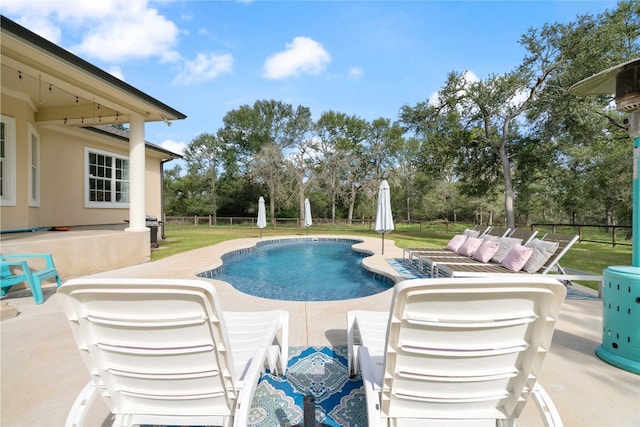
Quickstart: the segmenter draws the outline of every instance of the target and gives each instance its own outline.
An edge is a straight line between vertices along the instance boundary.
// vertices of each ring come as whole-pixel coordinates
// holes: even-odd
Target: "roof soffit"
[[[47,51],[41,47],[22,39],[3,28],[1,48],[2,58],[2,92],[26,94],[36,107],[36,120],[41,124],[53,123],[83,126],[92,123],[119,123],[128,122],[131,114],[141,115],[146,121],[167,121],[187,117],[112,76],[106,79],[91,73],[77,65]],[[67,52],[69,56],[82,60]],[[115,83],[107,80],[118,80]]]

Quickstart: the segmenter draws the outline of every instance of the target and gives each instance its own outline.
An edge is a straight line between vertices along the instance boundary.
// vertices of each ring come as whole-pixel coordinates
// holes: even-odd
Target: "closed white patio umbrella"
[[[264,198],[260,195],[258,202],[258,209],[257,226],[260,230],[260,238],[262,238],[262,229],[266,227],[267,223],[266,220],[266,216],[265,203]]]
[[[312,219],[310,205],[308,198],[305,198],[304,205],[304,226],[307,230],[307,236],[309,232],[309,228],[312,224]]]
[[[382,234],[382,254],[384,254],[384,235],[394,229],[390,200],[390,189],[386,180],[382,180],[379,189],[377,209],[377,213],[375,223],[375,231]]]

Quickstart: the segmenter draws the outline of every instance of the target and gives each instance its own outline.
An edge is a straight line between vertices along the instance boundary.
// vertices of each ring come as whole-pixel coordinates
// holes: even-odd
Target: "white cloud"
[[[478,82],[480,81],[480,80],[474,72],[467,70],[464,74],[464,78],[467,84]]]
[[[363,74],[363,70],[361,68],[357,67],[349,67],[348,70],[348,74],[349,78],[354,79],[359,79],[361,78]]]
[[[56,44],[59,44],[62,37],[62,33],[61,28],[53,23],[45,17],[39,16],[26,16],[17,21],[19,24],[42,37]]]
[[[468,70],[464,72],[463,76],[465,83],[465,87],[477,82],[480,81],[476,74]],[[428,99],[428,104],[434,106],[438,106],[440,101],[439,102],[440,92],[436,90]],[[464,89],[461,89],[460,92],[461,96]]]
[[[268,79],[280,79],[300,75],[301,73],[314,74],[318,74],[324,70],[326,66],[330,61],[331,57],[321,44],[307,37],[295,37],[292,43],[287,43],[284,51],[275,54],[267,58],[264,65],[264,71],[263,76]]]
[[[224,73],[231,73],[233,69],[233,56],[230,54],[224,54],[220,55],[213,53],[198,53],[195,59],[191,61],[186,61],[182,66],[180,71],[173,81],[173,85],[188,85],[213,79]]]
[[[70,29],[69,34],[81,35],[79,41],[73,46],[66,46],[75,53],[85,56],[111,62],[118,62],[132,58],[158,57],[162,61],[176,61],[181,57],[175,49],[178,39],[179,31],[174,23],[158,13],[156,9],[149,7],[147,1],[141,0],[126,2],[111,0],[88,1],[84,0],[53,0],[43,1],[3,0],[3,14],[10,14],[18,23],[57,44],[62,44],[62,28]]]
[[[180,142],[172,140],[164,140],[160,145],[161,147],[174,153],[180,154],[181,156],[184,152],[184,150],[188,145],[188,144],[184,142]]]
[[[435,91],[428,99],[428,104],[432,106],[436,106],[439,105],[439,99],[440,93],[439,91]]]
[[[121,14],[102,20],[86,34],[80,44],[72,48],[78,53],[98,58],[105,61],[119,61],[132,58],[158,57],[163,62],[173,62],[179,59],[180,55],[174,48],[177,43],[178,29],[174,23],[159,15],[155,9],[145,9],[133,8],[133,13]]]
[[[107,72],[115,77],[119,78],[119,79],[124,81],[124,75],[120,67],[116,66],[111,66],[107,71]]]

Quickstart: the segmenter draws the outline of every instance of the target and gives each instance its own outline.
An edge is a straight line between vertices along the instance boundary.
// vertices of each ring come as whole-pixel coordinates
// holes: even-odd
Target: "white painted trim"
[[[32,123],[27,124],[29,128],[28,135],[28,161],[27,161],[29,170],[28,173],[28,194],[29,206],[34,207],[40,207],[41,185],[40,179],[41,175],[41,140],[39,134]],[[34,163],[34,157],[33,148],[34,136],[36,144],[35,161],[35,166]],[[35,198],[33,193],[34,185],[35,187]]]
[[[129,203],[109,202],[95,202],[90,200],[90,189],[89,180],[90,176],[89,171],[89,154],[92,153],[125,160],[129,161],[129,169],[131,168],[131,163],[128,157],[123,155],[98,149],[88,146],[84,146],[84,186],[85,190],[84,205],[85,208],[116,208],[118,209],[129,208]],[[131,171],[129,170],[129,200],[131,200]],[[115,176],[111,178],[115,183]],[[111,189],[115,193],[115,187]]]
[[[8,116],[1,115],[0,119],[5,125],[5,158],[3,168],[3,180],[2,184],[4,188],[3,194],[0,198],[0,206],[16,206],[16,172],[17,168],[16,159],[16,151],[17,147],[16,138],[16,119]]]

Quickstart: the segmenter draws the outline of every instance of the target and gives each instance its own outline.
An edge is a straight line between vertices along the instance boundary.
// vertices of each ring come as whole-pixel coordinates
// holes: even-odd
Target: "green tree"
[[[284,178],[284,151],[292,149],[309,129],[310,113],[308,108],[299,106],[295,111],[292,106],[279,101],[271,100],[261,100],[255,102],[253,106],[243,105],[239,109],[230,111],[223,119],[223,127],[218,132],[218,136],[229,146],[227,167],[236,171],[249,173],[260,182],[264,183],[269,192],[269,199],[272,221],[275,221],[275,208],[277,200],[282,197],[281,189],[286,184],[282,182],[273,182]]]
[[[211,212],[215,224],[217,221],[217,214],[218,206],[216,185],[227,147],[221,139],[212,134],[204,133],[193,139],[184,152],[184,159],[187,164],[189,174],[197,175],[207,180],[209,184],[208,193],[210,196]]]
[[[613,94],[581,97],[571,94],[569,90],[574,83],[610,67],[640,56],[640,4],[632,1],[618,2],[618,7],[596,16],[583,15],[567,25],[557,25],[557,44],[561,53],[561,69],[550,78],[527,116],[537,139],[554,143],[558,150],[557,168],[563,169],[556,184],[561,209],[569,214],[572,221],[589,218],[600,223],[610,223],[615,215],[611,210],[615,208],[629,212],[631,199],[626,197],[630,183],[632,145],[627,133],[624,121],[625,116],[612,108]],[[599,206],[607,203],[609,207]]]
[[[326,190],[329,194],[330,204],[330,212],[332,223],[335,224],[336,216],[336,208],[341,189],[340,178],[344,169],[346,169],[348,160],[346,151],[339,149],[340,141],[346,137],[346,128],[347,114],[332,111],[328,111],[321,114],[320,118],[316,121],[314,129],[315,135],[317,139],[317,149],[319,157],[316,169],[316,175],[319,182]]]

